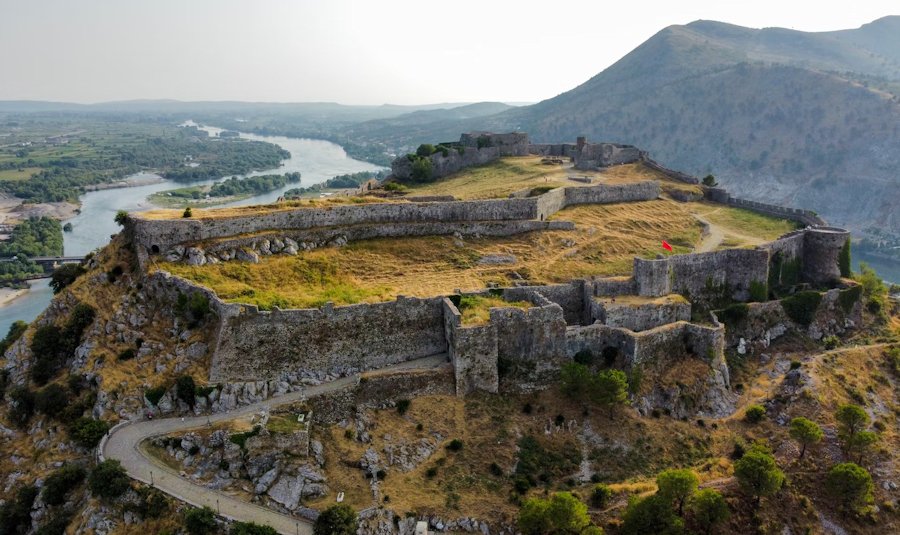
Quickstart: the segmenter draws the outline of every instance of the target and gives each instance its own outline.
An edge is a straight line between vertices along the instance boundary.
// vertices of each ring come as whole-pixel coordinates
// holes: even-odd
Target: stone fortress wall
[[[720,323],[691,324],[691,303],[712,302],[721,297],[747,302],[755,285],[777,284],[789,265],[799,281],[819,286],[839,279],[838,257],[849,235],[844,229],[814,227],[794,232],[755,249],[740,249],[646,259],[635,258],[633,276],[582,279],[563,284],[492,289],[507,301],[530,301],[531,308],[501,307],[490,309],[490,319],[485,325],[464,325],[452,297],[398,298],[390,302],[309,309],[260,311],[257,307],[223,302],[211,290],[158,270],[148,275],[149,283],[173,293],[205,293],[218,318],[217,341],[209,378],[215,382],[278,380],[288,376],[313,378],[372,370],[426,356],[445,354],[451,365],[457,395],[480,391],[497,392],[505,386],[536,384],[584,349],[596,354],[614,351],[622,368],[662,361],[679,352],[704,360],[720,384],[727,388],[728,372],[724,359],[725,333]],[[611,203],[657,199],[660,184],[650,181],[639,184],[558,188],[537,197],[479,201],[397,202],[293,209],[216,219],[155,220],[132,215],[126,229],[144,262],[161,254],[215,261],[226,259],[252,260],[236,252],[297,253],[300,240],[320,241],[457,232],[524,232],[567,223],[545,220],[570,204]],[[688,300],[652,301],[671,294],[683,294]],[[509,150],[520,150],[521,138],[507,138]],[[500,368],[513,371],[504,379]]]

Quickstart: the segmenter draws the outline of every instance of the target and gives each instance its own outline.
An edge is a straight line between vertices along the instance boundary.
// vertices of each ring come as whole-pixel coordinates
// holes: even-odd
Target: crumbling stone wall
[[[761,249],[728,249],[714,252],[677,255],[651,260],[634,258],[634,276],[639,295],[655,297],[675,293],[686,295],[692,302],[703,301],[714,301],[723,297],[746,302],[750,297],[751,283],[765,284],[767,280],[769,252]]]
[[[574,280],[569,283],[549,285],[516,287],[504,289],[503,298],[509,301],[518,301],[522,300],[541,303],[535,300],[546,300],[547,304],[552,303],[557,305],[561,308],[566,324],[579,325],[583,323],[585,312],[584,290],[585,282],[581,280]]]
[[[529,141],[527,133],[517,132],[508,133],[474,132],[461,134],[459,143],[467,149],[479,147],[480,140],[486,140],[487,147],[498,149],[500,156],[524,156],[528,155]]]
[[[691,304],[684,300],[677,299],[664,303],[632,303],[616,302],[610,299],[595,299],[592,303],[592,314],[594,319],[612,327],[619,327],[638,332],[681,321],[689,321],[691,317]]]
[[[496,327],[491,324],[472,326],[462,326],[460,313],[454,304],[445,297],[442,302],[444,314],[444,324],[445,334],[448,344],[448,354],[454,369],[457,396],[462,396],[477,391],[498,392],[498,345]]]
[[[640,183],[612,185],[603,185],[583,187],[575,187],[565,188],[566,206],[585,204],[604,204],[653,200],[659,197],[660,191],[660,184],[656,181],[645,181]]]
[[[400,399],[412,399],[419,396],[434,395],[455,395],[455,380],[452,366],[448,364],[437,368],[420,370],[401,370],[389,373],[365,373],[358,383],[341,390],[326,393],[309,399],[308,403],[313,409],[313,418],[315,423],[329,425],[355,417],[358,411],[368,408],[382,408],[390,406]]]
[[[599,167],[605,167],[635,162],[640,160],[642,154],[640,150],[634,146],[611,143],[590,143],[582,146],[580,151],[575,154],[575,168],[583,170],[595,169]]]
[[[633,184],[559,188],[538,197],[470,201],[377,203],[320,207],[306,207],[211,219],[176,218],[172,219],[146,219],[137,214],[130,217],[127,230],[140,253],[167,254],[179,245],[196,245],[204,242],[252,239],[261,233],[277,231],[285,237],[295,236],[295,241],[311,241],[324,243],[340,235],[348,239],[446,234],[461,231],[491,235],[507,235],[545,228],[562,228],[563,222],[552,222],[548,227],[540,223],[570,204],[635,202],[657,199],[660,184],[650,181]]]
[[[319,309],[259,311],[256,306],[240,305],[235,312],[223,317],[217,345],[210,372],[211,382],[253,380],[275,377],[285,372],[308,371],[335,373],[374,369],[448,351],[444,331],[441,298],[422,299],[398,297],[396,301],[335,307],[327,305]]]
[[[525,379],[533,382],[548,373],[558,370],[566,354],[565,336],[566,324],[561,306],[549,302],[544,306],[537,306],[527,309],[522,309],[513,307],[491,309],[490,314],[490,323],[496,329],[498,359],[504,359],[516,369],[520,371],[528,370]]]
[[[578,149],[578,145],[569,143],[564,143],[560,144],[530,144],[528,147],[528,153],[533,155],[569,158],[574,158]]]

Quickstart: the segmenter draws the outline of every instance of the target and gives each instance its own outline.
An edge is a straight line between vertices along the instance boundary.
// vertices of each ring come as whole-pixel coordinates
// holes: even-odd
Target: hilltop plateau
[[[311,533],[319,513],[347,508],[360,518],[358,534],[413,534],[421,521],[433,532],[499,534],[575,531],[582,533],[885,533],[900,530],[897,494],[900,311],[874,273],[850,273],[850,235],[805,211],[747,202],[661,166],[635,147],[607,144],[529,145],[527,135],[477,132],[451,145],[426,146],[395,161],[393,176],[348,195],[239,208],[168,210],[116,215],[122,230],[109,245],[78,265],[56,272],[57,296],[32,325],[15,325],[4,342],[0,439],[0,533],[214,533],[231,523],[232,533]],[[793,431],[798,417],[810,419],[817,441]],[[830,475],[837,465],[854,472],[858,486]]]

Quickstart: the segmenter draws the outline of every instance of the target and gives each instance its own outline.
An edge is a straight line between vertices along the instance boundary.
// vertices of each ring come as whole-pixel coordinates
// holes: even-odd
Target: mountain
[[[521,128],[540,141],[567,139],[586,134],[590,139],[623,141],[645,148],[657,159],[673,167],[697,174],[713,173],[733,193],[755,199],[814,209],[831,221],[868,234],[880,229],[900,237],[900,99],[893,83],[900,81],[900,17],[888,17],[851,31],[811,33],[775,28],[756,30],[707,20],[666,28],[606,70],[575,89],[530,107],[511,111],[496,118],[502,126]]]
[[[497,115],[432,126],[432,136],[421,130],[409,132],[406,145],[443,139],[449,130],[523,130],[538,142],[573,140],[581,134],[594,141],[616,141],[637,145],[668,166],[701,175],[712,173],[732,192],[743,197],[814,209],[833,222],[867,234],[887,233],[900,240],[900,90],[900,17],[886,17],[853,30],[813,33],[778,28],[752,29],[709,20],[665,28],[613,65],[575,89],[534,105],[511,109]]]

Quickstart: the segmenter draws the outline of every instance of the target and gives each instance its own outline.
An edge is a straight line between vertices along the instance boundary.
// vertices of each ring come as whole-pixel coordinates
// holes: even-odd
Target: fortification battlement
[[[345,240],[358,236],[365,238],[450,234],[472,228],[471,232],[486,232],[493,235],[506,235],[535,230],[534,221],[545,221],[567,206],[581,204],[600,204],[654,200],[660,195],[660,184],[654,180],[640,183],[557,188],[538,197],[463,201],[425,202],[395,202],[337,205],[324,207],[302,207],[291,209],[253,212],[229,217],[153,219],[134,214],[129,218],[128,229],[141,254],[170,254],[178,246],[193,246],[204,242],[276,231],[305,231],[303,235],[287,236],[296,241],[303,241],[305,235],[331,240],[343,231]],[[507,224],[494,226],[493,231],[486,225],[460,225],[490,222]]]

